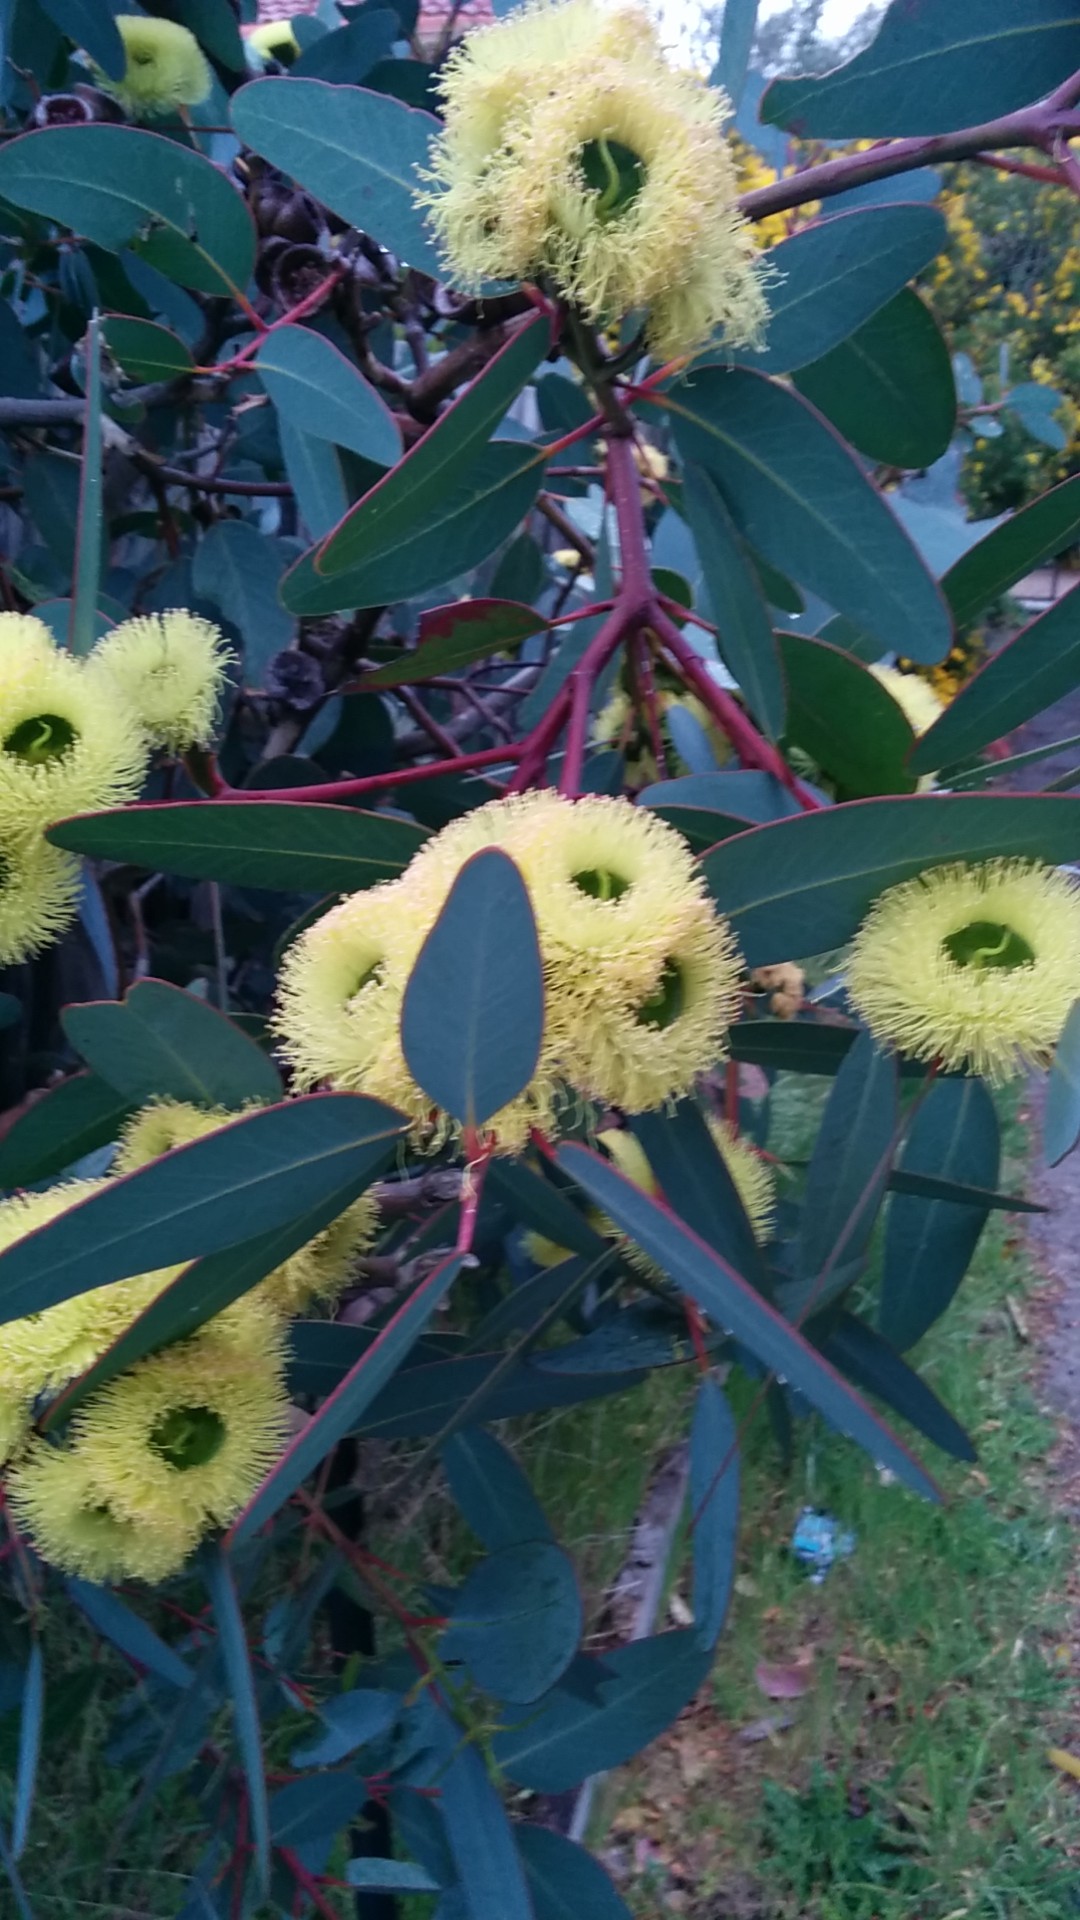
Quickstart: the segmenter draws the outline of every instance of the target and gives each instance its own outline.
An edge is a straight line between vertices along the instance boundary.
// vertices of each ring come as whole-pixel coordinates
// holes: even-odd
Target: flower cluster
[[[99,1582],[131,1577],[157,1581],[176,1571],[208,1529],[227,1524],[245,1505],[282,1448],[291,1420],[284,1373],[286,1321],[313,1303],[334,1301],[349,1280],[356,1258],[373,1240],[378,1212],[367,1194],[251,1291],[184,1340],[146,1357],[93,1393],[75,1410],[60,1445],[33,1433],[33,1419],[45,1404],[100,1357],[183,1269],[173,1266],[83,1293],[50,1308],[0,1326],[0,1460],[10,1461],[7,1479],[10,1510],[43,1557],[69,1572]],[[122,1175],[236,1118],[235,1114],[165,1101],[133,1117],[122,1138],[112,1171]],[[87,1180],[12,1199],[0,1205],[0,1250],[97,1192],[106,1182]]]
[[[623,800],[587,796],[574,802],[545,790],[492,802],[461,818],[424,844],[401,879],[351,896],[304,931],[286,951],[275,1028],[298,1085],[362,1090],[392,1102],[410,1115],[418,1141],[440,1139],[447,1129],[413,1079],[403,1056],[400,1027],[403,996],[414,961],[466,859],[484,848],[500,847],[515,861],[527,885],[536,920],[545,976],[545,1035],[535,1076],[523,1093],[489,1122],[493,1142],[504,1152],[520,1151],[533,1127],[548,1131],[571,1095],[633,1113],[688,1091],[697,1075],[715,1065],[739,1002],[740,962],[730,930],[710,902],[699,870],[682,838],[656,816]]]
[[[692,351],[716,332],[735,345],[757,339],[767,314],[752,234],[736,208],[737,178],[730,148],[721,130],[728,102],[696,76],[670,67],[646,11],[632,4],[608,9],[596,0],[534,0],[503,21],[469,35],[447,62],[440,79],[445,121],[421,203],[427,208],[455,280],[478,289],[493,278],[544,282],[594,324],[607,325],[632,313],[646,316],[650,345],[661,358]]]
[[[78,862],[45,841],[46,828],[64,817],[118,805],[137,797],[154,748],[177,752],[210,737],[229,653],[217,628],[189,613],[175,611],[128,621],[113,630],[83,659],[58,648],[48,627],[32,615],[0,613],[0,964],[8,964],[34,953],[59,935],[74,915],[79,883]]]
[[[1077,957],[1080,952],[1080,884],[1069,873],[1023,859],[996,859],[977,865],[949,864],[934,868],[887,890],[875,903],[853,942],[847,979],[850,1002],[876,1038],[919,1059],[938,1062],[945,1070],[968,1069],[1000,1082],[1027,1066],[1046,1067],[1077,993]]]
[[[170,20],[123,14],[115,17],[127,60],[122,78],[115,80],[95,67],[95,78],[99,86],[114,97],[133,121],[173,116],[182,108],[200,104],[211,93],[212,73],[194,35],[187,28]]]

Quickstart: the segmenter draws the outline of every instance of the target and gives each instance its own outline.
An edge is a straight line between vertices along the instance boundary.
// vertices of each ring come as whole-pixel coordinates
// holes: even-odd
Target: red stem
[[[461,1207],[455,1251],[463,1253],[471,1252],[486,1175],[494,1148],[482,1146],[474,1130],[466,1130],[465,1142],[468,1160],[462,1188]]]
[[[524,751],[524,743],[508,744],[459,755],[452,760],[433,762],[376,775],[299,787],[271,789],[247,789],[223,788],[213,797],[227,801],[330,802],[412,784],[447,773],[461,773],[518,759]]]
[[[197,372],[204,375],[217,375],[247,369],[250,359],[273,332],[302,318],[317,308],[343,277],[344,268],[338,265],[308,295],[275,321],[267,325],[250,307],[244,307],[253,324],[260,330],[257,338],[241,348],[231,360],[212,366],[197,368]]]
[[[744,766],[769,772],[784,785],[807,811],[818,809],[821,804],[793,774],[777,751],[755,728],[736,701],[716,683],[704,663],[662,609],[656,607],[651,622],[684,679],[693,686],[727,735]]]

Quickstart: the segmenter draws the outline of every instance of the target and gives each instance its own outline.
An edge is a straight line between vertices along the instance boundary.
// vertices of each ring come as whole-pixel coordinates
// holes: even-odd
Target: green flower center
[[[629,890],[631,882],[617,873],[601,868],[578,870],[571,876],[571,880],[587,897],[603,901],[617,900]]]
[[[943,942],[943,948],[956,965],[984,970],[989,969],[1014,970],[1034,963],[1035,951],[1022,936],[1009,926],[991,921],[975,921],[946,936]]]
[[[362,974],[347,997],[347,1002],[355,999],[370,985],[376,984],[382,977],[384,969],[384,961],[380,958],[372,963]]]
[[[596,196],[595,213],[601,223],[606,223],[623,215],[635,201],[645,183],[647,171],[639,156],[620,142],[602,136],[585,144],[581,150],[580,163],[586,186]]]
[[[76,730],[66,718],[52,713],[44,713],[33,716],[19,724],[3,741],[4,750],[32,766],[43,765],[62,758],[73,748],[79,737]]]
[[[674,960],[669,960],[665,964],[655,991],[639,1008],[637,1018],[640,1024],[656,1029],[665,1029],[671,1027],[683,1012],[686,1000],[684,975]]]
[[[215,1410],[201,1405],[182,1405],[171,1409],[159,1418],[150,1433],[150,1446],[175,1471],[184,1472],[205,1466],[218,1454],[224,1444],[227,1433],[225,1422]]]

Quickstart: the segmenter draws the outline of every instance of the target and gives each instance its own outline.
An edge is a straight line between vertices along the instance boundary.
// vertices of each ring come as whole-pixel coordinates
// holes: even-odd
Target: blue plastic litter
[[[837,1560],[850,1557],[856,1546],[855,1533],[843,1530],[832,1516],[810,1507],[803,1507],[797,1517],[791,1544],[794,1557],[809,1570],[812,1584],[821,1584],[826,1575]]]

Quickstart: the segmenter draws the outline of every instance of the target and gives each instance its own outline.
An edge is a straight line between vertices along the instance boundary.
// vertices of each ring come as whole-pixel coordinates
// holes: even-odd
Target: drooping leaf
[[[187,1691],[194,1683],[194,1671],[147,1623],[131,1610],[119,1596],[108,1589],[70,1576],[65,1582],[69,1594],[97,1632],[103,1635],[137,1666],[155,1674],[180,1691]]]
[[[952,632],[942,596],[903,529],[829,425],[795,393],[754,371],[705,367],[663,396],[682,459],[705,467],[715,480],[743,537],[763,556],[880,642],[882,651],[894,649],[918,661],[937,661],[947,652]]]
[[[841,140],[939,134],[982,123],[1042,98],[1073,70],[1076,63],[1078,17],[1074,0],[1027,0],[1018,8],[1013,0],[983,0],[974,15],[968,0],[935,0],[934,6],[891,5],[872,43],[842,67],[818,77],[783,78],[772,81],[761,104],[762,119],[799,135]]]
[[[523,1867],[504,1806],[475,1745],[459,1741],[439,1774],[440,1805],[445,1819],[447,1836],[458,1872],[462,1920],[535,1920]]]
[[[360,1688],[331,1696],[320,1705],[319,1714],[322,1731],[292,1750],[291,1762],[294,1767],[333,1766],[360,1747],[380,1737],[387,1732],[401,1712],[402,1700],[400,1695],[378,1688]]]
[[[401,430],[391,410],[358,370],[328,339],[306,327],[292,325],[278,328],[264,338],[255,357],[255,365],[268,394],[284,420],[301,431],[346,448],[379,466],[390,467],[402,456]]]
[[[934,1444],[958,1460],[974,1461],[978,1455],[969,1437],[932,1390],[881,1335],[852,1314],[843,1313],[822,1344],[823,1351],[857,1386],[878,1396]]]
[[[738,1434],[730,1406],[717,1380],[707,1376],[698,1390],[690,1437],[689,1510],[694,1562],[694,1623],[702,1648],[714,1648],[723,1629],[735,1579],[739,1499]]]
[[[440,1659],[464,1664],[474,1683],[500,1700],[520,1704],[532,1703],[556,1684],[577,1652],[583,1626],[582,1603],[573,1566],[567,1555],[550,1540],[540,1539],[509,1545],[491,1553],[474,1567],[455,1596],[449,1624],[440,1641]]]
[[[710,78],[710,85],[719,88],[726,94],[734,109],[738,109],[747,75],[758,11],[758,0],[726,0],[721,20],[718,59]]]
[[[701,1648],[696,1630],[689,1629],[652,1636],[605,1652],[601,1658],[581,1654],[571,1667],[565,1681],[517,1724],[494,1736],[494,1758],[516,1784],[537,1792],[564,1793],[592,1773],[618,1766],[644,1748],[675,1720],[703,1682],[712,1662],[712,1650]]]
[[[184,341],[166,327],[142,318],[118,314],[106,315],[102,325],[104,340],[112,358],[130,378],[140,382],[166,381],[190,374],[194,367],[193,356]]]
[[[770,295],[770,317],[764,346],[756,352],[738,351],[737,360],[771,374],[788,373],[818,360],[845,341],[907,286],[946,246],[948,237],[943,214],[933,205],[899,202],[833,214],[827,202],[825,218],[815,220],[767,251],[765,258],[778,277]]]
[[[1074,588],[1035,618],[992,656],[962,688],[915,747],[910,763],[918,771],[934,770],[973,756],[1080,686],[1080,588]]]
[[[0,1189],[10,1190],[30,1186],[65,1170],[84,1156],[116,1139],[132,1108],[111,1085],[91,1073],[77,1073],[57,1084],[28,1106],[0,1142]]]
[[[287,645],[293,634],[293,621],[278,599],[278,584],[283,571],[283,555],[273,542],[248,522],[223,518],[212,527],[197,544],[192,565],[192,585],[197,594],[215,604],[240,635],[244,648],[245,676],[249,684],[260,685],[262,667],[273,654]]]
[[[879,1313],[879,1331],[890,1344],[902,1350],[914,1345],[947,1308],[970,1264],[987,1216],[983,1208],[898,1193],[890,1201],[886,1227]],[[902,1168],[993,1190],[999,1175],[1000,1139],[995,1105],[983,1082],[973,1077],[935,1081],[916,1114],[903,1148]]]
[[[26,1847],[36,1790],[42,1742],[45,1680],[44,1664],[40,1639],[35,1635],[32,1642],[26,1669],[20,1710],[18,1752],[14,1788],[11,1851],[16,1862],[20,1859]]]
[[[928,308],[913,289],[905,288],[829,353],[800,368],[795,378],[796,388],[836,427],[843,437],[872,460],[903,468],[920,469],[933,464],[946,451],[955,425],[957,401],[952,367],[944,337]]]
[[[199,801],[145,805],[80,816],[50,829],[50,839],[71,850],[198,879],[211,879],[236,886],[311,893],[354,892],[401,874],[429,832],[412,821],[339,806],[301,803]]]
[[[526,1476],[512,1453],[493,1435],[481,1427],[469,1427],[450,1436],[441,1449],[442,1462],[452,1494],[462,1516],[490,1553],[529,1542],[551,1541],[552,1535],[546,1516]]]
[[[814,1284],[828,1271],[859,1258],[869,1238],[884,1191],[896,1135],[899,1113],[896,1059],[879,1051],[868,1031],[857,1036],[832,1085],[810,1159],[798,1252],[798,1270],[801,1278]]]
[[[958,859],[975,862],[997,856],[1020,855],[1060,864],[1080,857],[1080,801],[1067,796],[925,795],[854,802],[760,827],[726,840],[704,856],[703,868],[711,891],[731,921],[748,965],[757,966],[835,949],[848,941],[878,894],[931,866]]]
[[[783,729],[785,714],[785,682],[769,617],[752,567],[718,486],[706,470],[690,465],[686,471],[683,497],[690,526],[697,546],[724,661],[737,682],[749,708],[767,735],[774,741]]]
[[[140,1106],[155,1098],[171,1098],[206,1106],[239,1108],[249,1101],[274,1102],[282,1097],[281,1077],[268,1055],[235,1025],[201,999],[163,981],[146,978],[131,988],[123,1001],[88,1002],[67,1007],[61,1017],[66,1036],[98,1078],[111,1084],[130,1106]]]
[[[235,295],[247,286],[255,262],[255,229],[245,202],[221,170],[200,154],[164,136],[126,125],[79,124],[44,128],[6,142],[0,155],[0,194],[6,200],[49,218],[113,253],[129,245],[138,256],[181,285],[209,295]]]
[[[518,1159],[497,1158],[492,1162],[487,1175],[488,1189],[510,1209],[517,1220],[568,1250],[591,1259],[604,1251],[605,1243],[582,1213],[558,1187]]]
[[[389,249],[410,266],[437,279],[442,277],[441,263],[422,214],[412,198],[421,172],[429,164],[431,140],[439,129],[432,115],[414,111],[389,96],[352,86],[330,86],[320,80],[289,77],[257,79],[232,96],[231,118],[238,137],[312,194],[315,199]]]
[[[784,632],[776,635],[788,688],[787,739],[804,750],[834,780],[845,798],[863,798],[876,794],[913,792],[917,780],[906,763],[915,741],[913,731],[897,701],[863,664],[826,640]]]
[[[1080,528],[1080,475],[1074,475],[1005,519],[954,562],[942,578],[942,588],[958,623],[967,624],[1028,572],[1053,555],[1070,546]]]
[[[231,1536],[241,1541],[259,1529],[297,1489],[340,1439],[360,1424],[361,1415],[388,1382],[449,1289],[461,1268],[462,1256],[455,1254],[448,1257],[420,1282],[346,1374],[302,1432],[294,1440],[231,1528]]]
[[[94,0],[42,0],[43,10],[77,48],[82,48],[110,79],[122,79],[126,65],[125,48],[110,7],[96,4]]]
[[[407,529],[403,518],[401,536],[392,547],[380,543],[378,554],[353,569],[328,577],[316,569],[316,559],[325,546],[308,552],[285,574],[280,588],[284,605],[295,615],[311,617],[400,601],[442,585],[479,565],[514,532],[533,504],[542,479],[542,456],[533,447],[497,442],[484,448],[460,470],[456,464],[437,500]],[[404,471],[405,461],[394,472]]]
[[[769,1369],[789,1380],[833,1425],[865,1448],[873,1458],[890,1466],[905,1483],[930,1498],[939,1497],[932,1478],[891,1432],[790,1324],[753,1290],[733,1268],[686,1227],[587,1148],[569,1144],[558,1151],[558,1161],[606,1213],[699,1304],[718,1325],[725,1328]]]
[[[1059,452],[1064,450],[1068,442],[1068,437],[1058,415],[1065,401],[1063,394],[1038,382],[1020,382],[1003,397],[1003,406],[1013,413],[1027,432],[1041,444]]]
[[[346,513],[350,499],[340,452],[336,446],[299,429],[279,415],[277,427],[286,473],[295,495],[300,516],[309,534],[317,541],[325,537]]]
[[[524,1865],[536,1920],[614,1920],[631,1920],[630,1911],[596,1857],[557,1830],[524,1822],[515,1825],[514,1836]]]
[[[411,1073],[433,1101],[469,1129],[481,1127],[520,1094],[531,1079],[539,1057],[544,1025],[544,982],[536,926],[527,889],[511,859],[497,848],[476,853],[458,873],[441,913],[419,953],[406,988],[401,1013],[402,1048]]]
[[[379,62],[387,57],[401,30],[396,10],[363,7],[344,25],[322,34],[303,50],[290,69],[290,76],[295,79],[306,78],[354,84],[362,80]]]
[[[545,317],[536,314],[513,335],[396,468],[359,501],[317,553],[316,571],[324,576],[347,573],[393,557],[404,544],[411,543],[433,509],[453,490],[452,481],[482,448],[550,347],[550,327]]]
[[[547,627],[546,619],[532,608],[512,602],[479,599],[429,610],[421,616],[418,648],[399,659],[387,663],[364,675],[364,687],[391,687],[455,673],[460,669],[492,654],[515,649],[522,641]]]
[[[90,319],[85,340],[87,402],[83,425],[77,520],[72,581],[72,597],[67,638],[70,651],[78,656],[88,654],[98,636],[97,616],[102,568],[103,519],[102,342],[100,321],[96,313]]]
[[[681,1101],[673,1112],[647,1112],[634,1117],[633,1132],[642,1145],[665,1200],[679,1217],[760,1292],[768,1293],[768,1278],[764,1260],[733,1178],[696,1103],[689,1099]]]
[[[270,1867],[270,1824],[262,1737],[254,1677],[243,1617],[226,1545],[216,1542],[206,1547],[204,1564],[233,1711],[235,1732],[245,1775],[255,1871],[261,1890],[268,1890]]]
[[[357,1165],[366,1173],[373,1141],[392,1143],[402,1132],[405,1120],[391,1108],[356,1094],[316,1094],[241,1116],[217,1133],[173,1150],[169,1155],[107,1185],[0,1253],[0,1320],[6,1321],[115,1280],[239,1245],[249,1236],[253,1219],[265,1233],[313,1209],[327,1193],[336,1193]]]
[[[1080,1135],[1080,999],[1071,1010],[1056,1049],[1048,1080],[1043,1123],[1043,1144],[1046,1163],[1055,1166],[1071,1151]]]

